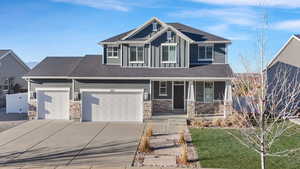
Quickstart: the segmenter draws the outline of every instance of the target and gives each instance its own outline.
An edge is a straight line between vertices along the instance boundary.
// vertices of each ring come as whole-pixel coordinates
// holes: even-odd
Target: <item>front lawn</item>
[[[259,154],[249,149],[242,145],[234,138],[225,131],[225,129],[220,129],[206,128],[204,129],[191,129],[192,138],[194,146],[196,147],[198,152],[201,166],[205,168],[217,168],[240,169],[260,169],[260,159]],[[290,157],[269,157],[267,161],[267,169],[300,169],[300,158],[298,153],[298,156]],[[298,132],[296,135],[290,136],[283,136],[274,147],[276,149],[283,150],[286,148],[300,147],[300,135]]]

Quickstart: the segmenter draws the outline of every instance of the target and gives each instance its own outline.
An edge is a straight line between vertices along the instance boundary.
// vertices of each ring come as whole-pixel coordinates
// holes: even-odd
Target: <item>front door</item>
[[[174,85],[174,96],[173,101],[174,109],[184,109],[184,86],[183,84],[181,85]]]

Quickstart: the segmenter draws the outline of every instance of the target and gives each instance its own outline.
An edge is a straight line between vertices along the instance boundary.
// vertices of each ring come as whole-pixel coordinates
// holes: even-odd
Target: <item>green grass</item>
[[[260,169],[260,160],[259,154],[248,148],[242,145],[234,138],[230,135],[223,129],[191,129],[193,143],[197,149],[199,156],[201,166],[205,168],[217,168],[240,169]],[[300,161],[299,154],[291,157],[268,157],[267,162],[267,169],[300,169]],[[283,150],[287,148],[293,148],[300,147],[300,135],[298,132],[296,135],[290,136],[285,136],[281,137],[279,141],[274,145],[274,150]]]

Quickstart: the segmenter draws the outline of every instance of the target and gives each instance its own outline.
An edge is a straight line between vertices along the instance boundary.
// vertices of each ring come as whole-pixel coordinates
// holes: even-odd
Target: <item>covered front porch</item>
[[[231,111],[232,94],[231,93],[231,80],[217,79],[190,80],[179,80],[151,80],[151,86],[152,117],[153,118],[174,115],[184,116],[187,118],[193,118],[201,116],[222,116],[226,117]]]

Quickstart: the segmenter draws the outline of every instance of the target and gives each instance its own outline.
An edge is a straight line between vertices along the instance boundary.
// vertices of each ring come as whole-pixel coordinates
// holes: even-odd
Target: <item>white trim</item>
[[[150,24],[154,21],[158,22],[159,23],[164,27],[168,26],[163,22],[161,21],[156,17],[152,17],[151,19],[146,22],[142,25],[132,31],[121,39],[122,40],[124,40],[133,35],[134,35],[140,31],[145,27]]]
[[[34,90],[39,91],[70,91],[70,88],[66,88],[56,87],[49,88],[45,87],[46,88],[37,88]]]
[[[28,89],[27,94],[28,94],[27,99],[28,103],[30,101],[31,93],[31,84],[30,79],[27,79],[27,91]]]
[[[85,92],[136,92],[140,93],[141,91],[143,94],[144,90],[145,89],[103,89],[95,88],[93,89],[80,89],[80,93]]]
[[[24,76],[23,78],[27,79],[31,78],[32,79],[89,79],[93,80],[100,79],[107,79],[109,80],[114,79],[112,80],[117,79],[124,80],[131,79],[136,80],[134,79],[152,80],[163,80],[161,81],[172,80],[212,80],[210,81],[219,80],[232,80],[236,78],[232,77],[79,77],[73,76],[75,77],[61,76]]]
[[[159,81],[159,96],[168,96],[168,81]],[[161,88],[165,88],[165,92],[167,93],[161,93]],[[161,83],[164,82],[166,86],[165,87],[161,87]]]
[[[267,70],[272,63],[273,65],[273,63],[279,56],[288,45],[292,40],[292,39],[296,39],[296,40],[300,41],[300,38],[296,37],[298,36],[292,35],[289,39],[283,46],[275,55],[271,61],[267,64],[266,68]]]
[[[200,44],[213,43],[222,43],[231,44],[231,41],[197,41],[193,43]]]
[[[120,65],[123,66],[123,46],[124,45],[120,44]]]
[[[72,101],[75,101],[75,95],[74,97],[75,93],[75,81],[76,80],[72,79]]]
[[[157,38],[162,34],[170,29],[173,31],[178,35],[185,40],[189,42],[194,42],[194,41],[179,31],[173,27],[169,25],[165,27],[165,28],[158,32],[149,39],[146,41],[144,42],[146,43],[150,43]]]

